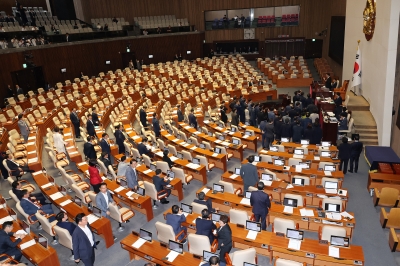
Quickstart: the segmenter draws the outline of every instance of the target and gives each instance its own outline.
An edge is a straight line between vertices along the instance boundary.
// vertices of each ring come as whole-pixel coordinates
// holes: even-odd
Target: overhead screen
[[[331,19],[330,35],[329,50],[329,56],[340,65],[343,65],[344,42],[345,30],[345,16],[332,16]]]

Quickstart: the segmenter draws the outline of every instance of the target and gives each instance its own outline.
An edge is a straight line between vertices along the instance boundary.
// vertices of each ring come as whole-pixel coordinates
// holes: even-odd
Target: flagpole
[[[351,88],[354,88],[354,92],[353,90],[349,90],[354,93],[355,96],[357,96],[356,91],[355,93],[356,89],[353,87]],[[358,52],[360,40],[358,40],[357,43],[358,43],[357,48],[356,52],[357,50]]]

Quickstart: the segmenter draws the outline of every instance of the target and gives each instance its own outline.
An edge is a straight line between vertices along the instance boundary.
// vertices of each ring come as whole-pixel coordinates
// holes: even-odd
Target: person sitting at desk
[[[51,204],[40,205],[40,204],[35,203],[30,200],[30,194],[27,189],[26,191],[25,189],[21,192],[23,193],[23,197],[20,202],[21,207],[24,211],[26,213],[31,216],[32,215],[33,215],[31,220],[36,221],[37,219],[35,215],[36,214],[38,210],[45,213],[45,214],[50,215],[54,214]],[[50,223],[55,220],[54,215],[48,218]]]
[[[22,257],[22,253],[17,246],[22,240],[24,237],[25,239],[26,234],[17,234],[12,232],[13,228],[13,222],[11,221],[7,221],[2,224],[2,230],[0,230],[0,254],[6,254],[9,256],[13,256],[16,261],[20,261]],[[15,237],[16,239],[14,242],[9,238],[11,237]],[[5,259],[5,257],[0,257],[0,261],[1,260]]]
[[[203,192],[199,192],[197,196],[198,198],[193,200],[193,202],[207,206],[207,209],[209,213],[217,212],[220,210],[217,208],[212,208],[212,199],[210,198],[209,197],[206,201],[205,198],[205,193]]]
[[[170,182],[167,177],[163,178],[159,176],[161,173],[162,172],[161,169],[156,169],[155,173],[157,174],[152,177],[153,184],[154,184],[157,191],[158,192],[163,191],[163,190],[167,193],[167,197],[161,199],[160,202],[163,204],[167,204],[170,202],[166,199],[170,196],[171,192],[171,189],[164,188],[170,183]]]
[[[174,164],[171,159],[170,159],[168,155],[169,153],[169,151],[168,150],[164,150],[163,153],[163,158],[162,158],[164,162],[167,162],[170,168],[172,168]]]
[[[201,213],[202,217],[203,218],[196,218],[195,222],[196,226],[196,234],[199,235],[203,235],[208,237],[210,241],[210,244],[212,244],[215,238],[214,234],[213,236],[213,231],[218,228],[216,226],[210,218],[210,214],[208,210],[209,209],[203,209]]]
[[[108,172],[109,166],[112,166],[112,164],[109,158],[109,154],[105,152],[102,152],[102,153],[100,157],[100,161],[103,162],[103,163],[107,170]]]
[[[148,156],[150,155],[151,151],[147,149],[146,144],[148,141],[148,140],[145,136],[139,144],[138,143],[137,149],[141,156],[144,154],[148,155]]]
[[[11,175],[16,177],[18,181],[21,177],[23,175],[27,172],[33,172],[33,170],[30,170],[28,166],[26,165],[21,165],[16,162],[13,157],[11,153],[9,153],[8,155],[7,153],[7,158],[6,163],[11,172]]]
[[[128,169],[129,165],[128,161],[127,163],[127,158],[125,155],[121,157],[121,160],[119,164],[118,163],[117,174],[119,176],[125,176],[126,170]]]
[[[56,220],[58,221],[56,225],[60,227],[61,228],[68,230],[68,231],[72,237],[72,235],[76,227],[76,225],[68,220],[68,215],[64,212],[62,211],[56,215]]]
[[[183,226],[182,227],[182,223],[186,222],[186,218],[182,211],[182,209],[178,207],[180,206],[174,205],[172,207],[172,213],[173,214],[169,213],[166,215],[166,224],[171,225],[176,236],[183,230],[184,230],[186,236],[187,228]],[[178,238],[178,240],[182,240],[185,234],[181,234]],[[186,243],[186,239],[182,241],[182,243]]]
[[[348,130],[347,116],[346,118],[345,113],[341,113],[340,116],[340,120],[338,130]]]
[[[23,191],[21,188],[22,186],[20,182],[18,181],[14,181],[12,184],[12,191],[17,197],[20,200],[20,202],[23,197]],[[46,198],[43,194],[39,192],[39,193],[32,194],[31,193],[29,198],[32,202],[39,201],[41,205],[47,204],[46,203]]]
[[[338,84],[337,81],[338,80],[334,77],[332,80],[331,87],[332,89],[336,89]]]
[[[226,266],[226,263],[224,262],[220,262],[220,261],[219,257],[215,256],[211,256],[213,257],[210,257],[208,262],[204,264],[201,265],[204,266]]]

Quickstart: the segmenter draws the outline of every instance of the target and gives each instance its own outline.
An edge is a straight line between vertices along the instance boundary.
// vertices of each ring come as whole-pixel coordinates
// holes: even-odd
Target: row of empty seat
[[[187,18],[180,19],[176,19],[175,15],[166,15],[164,16],[159,16],[139,17],[135,17],[134,19],[136,24],[142,29],[150,29],[159,27],[162,28],[172,26],[170,27],[189,26],[189,23]]]

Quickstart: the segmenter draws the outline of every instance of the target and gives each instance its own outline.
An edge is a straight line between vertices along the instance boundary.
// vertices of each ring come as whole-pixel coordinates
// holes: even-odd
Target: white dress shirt
[[[109,199],[107,194],[107,190],[106,193],[102,193],[106,201],[108,207],[109,203]]]
[[[86,235],[91,244],[92,248],[94,246],[93,235],[91,231],[88,226],[83,226],[85,227],[79,226],[84,232]]]

